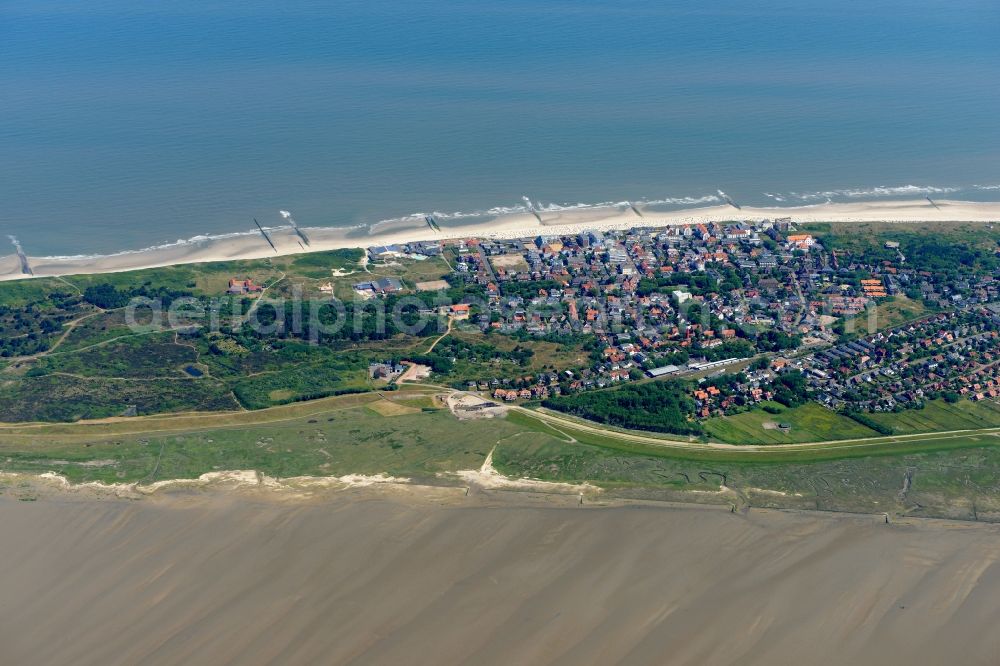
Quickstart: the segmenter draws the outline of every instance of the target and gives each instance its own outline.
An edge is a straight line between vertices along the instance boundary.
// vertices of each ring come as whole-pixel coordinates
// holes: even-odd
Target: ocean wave
[[[594,203],[559,204],[553,203],[536,205],[539,212],[553,212],[607,208],[626,208],[631,205],[647,206],[666,205],[679,205],[694,206],[721,202],[720,196],[714,195],[706,195],[697,197],[668,197],[656,199],[643,198],[630,200],[616,201],[609,201]]]
[[[717,194],[690,196],[653,198],[613,201],[563,203],[545,202],[523,197],[524,203],[472,210],[420,212],[384,219],[368,225],[371,234],[393,225],[406,224],[424,225],[427,217],[432,217],[439,222],[480,218],[493,218],[502,216],[531,213],[533,209],[539,213],[550,213],[608,208],[624,209],[631,205],[642,206],[681,206],[692,207],[723,203],[727,200],[727,194],[720,189]],[[870,198],[909,196],[925,196],[975,190],[986,191],[1000,190],[1000,185],[948,186],[909,185],[847,188],[810,192],[764,192],[763,195],[777,203],[802,204],[816,203],[838,199],[856,200]]]
[[[592,202],[561,203],[533,201],[524,196],[525,203],[461,211],[450,211],[416,212],[377,221],[369,225],[369,229],[373,232],[395,224],[408,223],[424,224],[427,217],[432,217],[439,221],[448,221],[478,218],[491,218],[509,215],[532,213],[532,209],[540,213],[572,211],[611,208],[624,209],[631,205],[646,206],[661,206],[665,205],[686,206],[695,206],[721,202],[720,196],[714,195],[656,198],[643,198],[631,200]]]
[[[764,192],[763,195],[777,202],[782,203],[791,200],[805,203],[823,201],[832,201],[836,199],[860,199],[905,196],[928,196],[934,194],[947,194],[974,189],[987,189],[974,187],[918,185],[909,184],[898,186],[880,186],[861,188],[850,188],[808,192],[797,192],[793,191],[785,193]]]
[[[335,229],[344,233],[366,228],[369,234],[374,234],[386,227],[401,224],[424,225],[428,215],[441,222],[479,218],[488,219],[510,215],[531,213],[533,207],[539,213],[613,208],[624,209],[631,205],[642,206],[672,206],[695,207],[726,202],[726,194],[719,189],[718,194],[691,196],[648,198],[614,201],[563,203],[532,201],[526,197],[523,204],[504,205],[472,210],[417,212],[381,220],[370,224],[364,223],[347,226],[307,226],[302,229],[316,231]],[[777,203],[802,204],[813,204],[825,201],[904,196],[926,196],[967,191],[1000,191],[1000,184],[980,184],[963,186],[909,185],[835,189],[811,192],[762,192],[763,196]],[[143,248],[107,253],[45,256],[38,259],[53,261],[82,261],[167,250],[173,248],[256,235],[260,233],[256,228],[243,231],[219,234],[201,234],[188,238],[156,244]],[[262,227],[267,232],[289,230],[288,225]],[[287,211],[279,211],[285,220],[290,220],[291,214]],[[16,237],[8,236],[13,244],[18,245]]]
[[[646,199],[635,201],[634,203],[645,205],[677,205],[692,206],[703,205],[713,203],[720,203],[721,199],[716,195],[706,195],[699,197],[671,197],[660,199],[644,200]]]
[[[256,235],[260,232],[255,229],[251,231],[232,232],[221,234],[201,234],[185,239],[178,239],[174,241],[156,244],[139,249],[132,249],[109,253],[82,254],[72,255],[51,255],[37,258],[42,260],[61,261],[71,261],[92,260],[152,252],[202,243]],[[267,231],[271,231],[285,227],[262,227]]]
[[[233,238],[250,237],[260,235],[260,230],[255,229],[217,234],[200,234],[187,238],[164,242],[137,249],[130,249],[107,253],[82,254],[70,255],[50,255],[36,258],[41,260],[62,261],[75,261],[92,260],[161,251],[179,247],[222,241]],[[369,225],[361,224],[344,227],[303,227],[304,230],[313,230],[333,228],[347,232],[354,229],[364,228]],[[291,229],[288,225],[272,226],[261,226],[265,232],[273,232]]]

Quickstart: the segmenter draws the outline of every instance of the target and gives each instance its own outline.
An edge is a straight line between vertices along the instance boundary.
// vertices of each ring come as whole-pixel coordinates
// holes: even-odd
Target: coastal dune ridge
[[[636,227],[651,228],[700,223],[788,218],[793,222],[1000,222],[1000,202],[981,202],[923,198],[910,200],[831,202],[794,206],[736,207],[727,203],[668,211],[652,210],[651,206],[668,202],[635,202],[638,213],[626,202],[597,205],[539,206],[506,212],[478,221],[470,221],[456,213],[452,219],[439,215],[440,231],[431,228],[421,216],[407,216],[375,224],[349,227],[300,227],[308,233],[310,244],[306,248],[292,227],[264,227],[276,247],[272,249],[257,230],[216,236],[202,236],[140,250],[97,256],[28,257],[33,277],[109,273],[184,264],[261,258],[310,252],[432,240],[449,240],[472,237],[508,239],[541,235],[571,235],[590,230],[621,230]],[[0,257],[0,281],[26,278],[17,254]]]

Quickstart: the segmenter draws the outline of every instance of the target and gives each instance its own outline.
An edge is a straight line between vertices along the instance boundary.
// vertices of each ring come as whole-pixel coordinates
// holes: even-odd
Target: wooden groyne
[[[736,203],[731,197],[721,190],[717,190],[720,197],[724,199],[727,204],[738,210],[742,210],[741,206]]]
[[[295,234],[296,234],[307,247],[310,246],[310,241],[303,231],[300,229],[289,211],[281,210],[283,211],[279,211],[282,217],[287,220]]]
[[[33,276],[33,272],[31,268],[27,257],[19,247],[17,252],[20,264],[22,274],[30,276]]]
[[[294,231],[305,245],[306,246],[310,246],[310,242],[308,238],[305,234],[297,225],[294,221],[289,218],[292,228]]]
[[[522,199],[527,207],[530,213],[537,219],[539,223],[542,223],[542,219],[539,213],[535,207],[527,196],[522,196]]]
[[[34,274],[31,268],[28,258],[23,249],[19,241],[14,237],[10,235],[10,239],[15,248],[20,266],[21,274],[29,276],[33,276]]]
[[[278,252],[276,247],[269,236],[256,219],[257,218],[253,218],[254,221],[257,227],[264,238],[275,252],[276,253]]]

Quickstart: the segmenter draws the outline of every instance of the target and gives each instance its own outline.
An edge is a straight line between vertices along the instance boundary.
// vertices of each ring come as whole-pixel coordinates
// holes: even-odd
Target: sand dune
[[[629,209],[609,208],[576,209],[541,213],[541,222],[529,213],[504,215],[485,222],[445,223],[441,232],[432,231],[423,220],[402,221],[380,226],[372,234],[365,229],[321,228],[306,229],[312,245],[306,248],[291,228],[269,231],[279,255],[373,245],[471,237],[517,238],[542,234],[572,234],[591,229],[625,229],[636,226],[653,227],[716,221],[771,219],[786,216],[797,222],[822,221],[839,222],[860,221],[919,222],[940,221],[971,222],[1000,221],[1000,202],[970,202],[939,200],[933,206],[925,199],[916,200],[831,203],[794,207],[745,207],[739,210],[727,205],[662,212],[646,211],[642,218]],[[275,252],[259,234],[247,233],[218,238],[208,238],[139,251],[96,257],[29,257],[35,276],[45,276],[115,272],[180,264],[275,256]],[[0,281],[22,278],[16,256],[0,257]]]
[[[48,497],[29,503],[0,497],[0,523],[4,531],[0,577],[0,661],[11,664],[348,664],[791,664],[994,664],[1000,643],[993,626],[1000,613],[1000,531],[996,527],[938,522],[886,526],[875,518],[757,511],[741,517],[719,509],[658,506],[576,507],[568,497],[534,500],[522,494],[401,496],[357,489],[310,502],[285,502],[222,494],[194,494],[133,501]]]

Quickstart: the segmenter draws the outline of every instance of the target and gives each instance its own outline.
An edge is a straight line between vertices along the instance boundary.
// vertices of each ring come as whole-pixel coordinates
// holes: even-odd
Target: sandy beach
[[[889,664],[994,663],[1000,640],[992,626],[1000,610],[1000,527],[924,520],[885,526],[880,517],[768,511],[733,514],[722,508],[644,504],[578,507],[574,497],[483,491],[468,498],[447,490],[386,492],[363,488],[296,502],[228,493],[177,493],[133,501],[53,494],[28,503],[0,495],[0,521],[5,533],[0,580],[0,660],[13,664],[392,664]]]
[[[590,208],[541,212],[541,222],[531,213],[503,215],[487,221],[442,223],[440,232],[430,229],[423,220],[407,220],[365,228],[305,228],[311,244],[306,248],[291,228],[269,231],[276,249],[272,249],[259,233],[234,234],[218,238],[208,237],[143,250],[91,257],[34,257],[26,247],[35,277],[116,272],[181,264],[257,258],[352,247],[362,247],[426,240],[439,240],[474,237],[513,238],[549,234],[575,234],[585,230],[625,229],[638,226],[657,227],[715,221],[751,220],[789,218],[796,222],[854,222],[877,221],[906,223],[929,222],[1000,222],[1000,202],[971,202],[936,200],[933,205],[925,200],[831,203],[794,207],[744,207],[738,210],[728,204],[665,212],[645,211],[640,215],[627,208]],[[24,278],[15,255],[0,257],[0,281]]]

